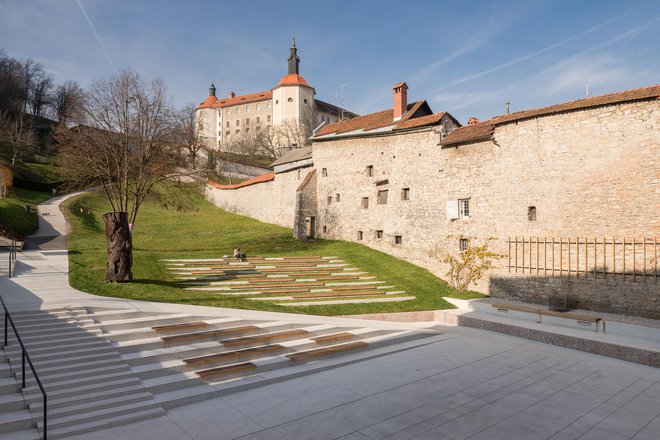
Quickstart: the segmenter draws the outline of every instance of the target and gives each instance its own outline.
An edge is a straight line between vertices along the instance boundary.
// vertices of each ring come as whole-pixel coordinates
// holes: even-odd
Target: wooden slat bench
[[[220,344],[227,347],[233,347],[246,345],[265,344],[269,344],[274,341],[278,341],[290,339],[295,339],[309,335],[308,331],[300,329],[295,329],[291,330],[288,330],[257,335],[223,340],[219,341]]]
[[[220,338],[233,335],[258,332],[261,328],[252,325],[233,327],[197,332],[166,336],[161,337],[166,346],[170,346],[175,343],[209,339]]]
[[[215,363],[230,362],[234,362],[257,356],[269,354],[285,350],[285,346],[274,344],[231,351],[195,357],[184,359],[184,362],[190,367],[196,367]]]
[[[550,316],[568,319],[577,321],[579,323],[577,324],[584,323],[588,325],[595,324],[595,331],[598,332],[598,325],[602,320],[602,318],[566,312],[553,311],[539,307],[522,306],[500,303],[492,303],[492,307],[502,311],[517,311],[535,314],[539,314],[539,320],[540,322],[543,316]]]
[[[339,291],[317,292],[306,294],[297,294],[291,296],[295,299],[310,298],[324,298],[337,297],[360,296],[369,296],[384,295],[387,293],[384,291],[369,290],[371,291]]]
[[[179,324],[165,325],[157,326],[153,326],[152,329],[157,333],[166,333],[183,330],[187,330],[197,328],[202,328],[208,326],[208,324],[204,322],[200,321],[198,322],[191,322]]]
[[[334,342],[343,341],[351,339],[355,336],[353,333],[347,332],[341,332],[339,333],[310,338],[310,339],[318,344],[322,344]]]
[[[320,357],[331,356],[337,354],[354,350],[367,348],[370,345],[366,342],[361,341],[357,341],[338,345],[303,351],[295,353],[287,354],[286,357],[295,362],[306,361]]]
[[[250,362],[242,363],[219,367],[209,369],[201,370],[194,372],[203,379],[208,380],[217,377],[238,374],[246,372],[253,371],[257,369],[256,365]]]

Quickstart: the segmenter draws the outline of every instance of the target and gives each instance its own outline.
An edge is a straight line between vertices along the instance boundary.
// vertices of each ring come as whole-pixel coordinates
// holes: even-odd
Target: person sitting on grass
[[[236,258],[237,262],[244,262],[247,256],[245,253],[242,253],[240,247],[236,247],[234,250],[233,257]]]

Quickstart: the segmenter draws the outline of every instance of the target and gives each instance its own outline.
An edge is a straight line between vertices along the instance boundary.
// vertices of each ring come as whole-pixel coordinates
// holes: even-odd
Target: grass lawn
[[[106,244],[101,215],[110,209],[102,195],[88,194],[66,201],[64,211],[74,228],[68,239],[70,266],[70,283],[76,289],[99,295],[153,301],[296,313],[335,315],[444,309],[453,307],[441,298],[447,296],[464,299],[482,296],[474,292],[457,292],[425,269],[356,243],[328,240],[300,241],[294,240],[290,229],[263,223],[247,217],[231,214],[208,203],[196,188],[184,187],[188,208],[181,212],[163,208],[153,201],[145,202],[140,211],[133,234],[134,282],[127,284],[111,284],[104,281],[106,254]],[[230,253],[238,245],[250,255],[270,256],[318,255],[339,257],[401,290],[416,295],[416,299],[411,301],[384,303],[289,307],[199,291],[186,291],[176,285],[175,280],[160,260],[166,258],[216,258]]]
[[[36,205],[42,203],[52,197],[51,193],[41,192],[18,188],[12,188],[8,197],[0,199],[0,225],[5,225],[10,229],[16,233],[25,236],[36,232],[38,225],[38,215],[25,209],[25,204],[32,204],[36,209]]]

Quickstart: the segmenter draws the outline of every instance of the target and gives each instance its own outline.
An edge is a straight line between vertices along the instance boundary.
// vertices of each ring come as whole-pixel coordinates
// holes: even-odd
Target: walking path
[[[433,322],[418,323],[370,322],[355,319],[311,316],[154,303],[98,297],[77,291],[68,285],[68,260],[61,235],[67,227],[58,207],[65,195],[40,206],[40,239],[29,241],[25,251],[19,253],[15,279],[0,278],[0,293],[12,312],[44,310],[58,309],[98,331],[99,337],[107,333],[120,335],[139,330],[103,327],[103,309],[122,310],[140,318],[123,319],[120,325],[136,327],[132,322],[159,313],[204,317],[206,323],[223,319],[285,322],[297,328],[313,323],[318,326],[359,327],[368,326],[381,331],[432,332],[426,338],[380,347],[373,356],[356,353],[335,359],[319,360],[299,368],[291,368],[284,378],[264,371],[256,385],[199,402],[168,409],[164,415],[128,425],[113,427],[70,437],[74,439],[263,439],[485,439],[655,439],[660,431],[660,369],[640,365],[477,329],[446,326]],[[125,362],[131,362],[121,349],[129,349],[133,335],[112,343]],[[76,313],[82,307],[91,318]],[[0,433],[0,439],[18,437]]]

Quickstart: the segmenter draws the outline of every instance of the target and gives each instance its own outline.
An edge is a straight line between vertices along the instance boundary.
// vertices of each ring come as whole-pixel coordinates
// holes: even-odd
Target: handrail
[[[25,364],[26,359],[43,396],[43,439],[47,440],[47,394],[40,380],[33,364],[28,354],[12,319],[2,297],[0,295],[0,301],[4,310],[5,319],[4,322],[4,347],[8,346],[8,322],[10,323],[22,350],[22,385],[21,389],[25,389],[26,385]]]

